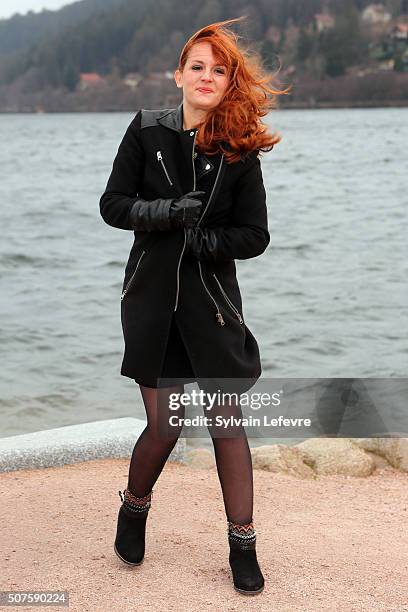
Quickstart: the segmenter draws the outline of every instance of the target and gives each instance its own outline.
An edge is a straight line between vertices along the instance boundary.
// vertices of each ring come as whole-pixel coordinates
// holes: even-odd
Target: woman
[[[114,227],[134,231],[134,240],[125,271],[121,300],[121,315],[125,346],[121,374],[133,379],[139,384],[147,415],[147,426],[136,443],[130,463],[128,485],[124,492],[118,518],[115,552],[126,564],[137,565],[144,559],[146,523],[154,485],[183,428],[175,428],[165,437],[159,435],[159,424],[169,418],[168,401],[170,393],[183,392],[185,383],[197,380],[202,388],[245,391],[251,387],[262,373],[257,342],[245,323],[234,260],[253,258],[263,253],[269,242],[265,191],[258,154],[260,150],[269,151],[281,138],[267,133],[259,119],[273,107],[276,94],[284,93],[267,86],[268,76],[263,73],[259,59],[238,47],[236,35],[223,26],[242,19],[238,18],[212,24],[198,31],[184,46],[174,75],[177,87],[183,89],[183,102],[175,109],[139,110],[129,126],[119,147],[107,185],[100,201],[100,211],[105,222]],[[264,579],[256,557],[256,534],[253,523],[253,488],[251,454],[243,427],[227,432],[228,437],[212,437],[227,518],[230,564],[235,588],[245,594],[259,593],[264,588]],[[215,407],[215,414],[242,416],[239,404],[231,407]],[[176,415],[185,416],[181,405]]]

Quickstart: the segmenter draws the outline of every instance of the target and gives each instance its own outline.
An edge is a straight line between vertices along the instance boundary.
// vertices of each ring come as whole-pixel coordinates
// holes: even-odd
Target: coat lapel
[[[157,120],[161,125],[177,132],[182,133],[183,131],[183,103],[181,102],[177,108],[165,111]],[[214,171],[214,164],[202,153],[197,153],[195,157],[196,176],[197,180],[209,172]],[[182,147],[186,154],[186,162],[190,163],[192,153],[191,149],[187,150],[187,147]]]
[[[164,111],[164,114],[160,115],[156,120],[163,126],[178,132],[182,131],[182,122],[183,118],[182,111],[182,101],[177,108]]]

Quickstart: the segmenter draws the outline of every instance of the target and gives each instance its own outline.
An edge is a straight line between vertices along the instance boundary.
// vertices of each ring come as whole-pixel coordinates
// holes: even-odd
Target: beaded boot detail
[[[136,497],[129,489],[125,489],[123,492],[119,491],[119,495],[123,503],[119,511],[118,517],[116,537],[114,547],[115,552],[121,560],[130,565],[138,565],[143,561],[145,552],[145,536],[146,522],[151,505],[151,499],[153,494],[153,490],[143,497]]]
[[[127,487],[123,492],[119,491],[119,495],[123,503],[124,508],[131,513],[138,515],[142,515],[151,508],[151,501],[153,494],[153,490],[145,496],[141,497],[135,496]]]
[[[254,527],[253,521],[246,524],[235,523],[228,520],[228,525],[227,530],[230,549],[229,561],[233,576],[234,588],[239,592],[250,595],[260,593],[264,587],[264,578],[258,564],[256,553],[256,531]]]
[[[255,532],[253,521],[249,523],[245,524],[239,524],[228,520],[228,528],[227,530],[230,541],[237,543],[241,549],[254,549],[256,542],[256,530]]]

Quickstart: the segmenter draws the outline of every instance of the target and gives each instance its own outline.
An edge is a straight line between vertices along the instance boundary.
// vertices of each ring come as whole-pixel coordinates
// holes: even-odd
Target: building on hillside
[[[295,74],[296,72],[296,67],[294,64],[290,64],[288,67],[282,70],[282,74],[283,74],[286,76],[291,76]]]
[[[136,89],[143,78],[143,77],[140,73],[136,72],[130,72],[132,73],[127,73],[124,78],[124,83],[132,89]]]
[[[402,59],[408,50],[408,25],[404,24],[395,24],[383,39],[380,47],[382,51],[380,59],[393,59],[397,60],[398,58]]]
[[[394,70],[395,62],[394,58],[392,58],[390,59],[384,60],[380,62],[379,61],[378,68],[380,70],[386,71],[390,70]]]
[[[379,3],[369,4],[363,11],[361,16],[363,21],[364,22],[371,25],[385,24],[391,21],[392,17],[391,13],[388,12],[383,4]]]
[[[396,24],[391,30],[387,38],[383,43],[384,48],[391,53],[395,55],[403,54],[408,48],[408,25],[404,24]]]
[[[144,79],[144,84],[156,86],[160,86],[161,85],[168,80],[174,78],[173,72],[169,71],[163,72],[153,72],[147,75]]]
[[[394,25],[390,33],[390,36],[395,39],[400,40],[408,40],[408,24],[400,23],[396,23],[398,24]]]
[[[320,32],[333,28],[335,22],[334,21],[334,17],[328,13],[319,13],[314,15],[316,26],[317,31]]]
[[[80,78],[78,86],[79,89],[82,90],[89,89],[87,88],[103,85],[107,81],[97,73],[80,73]]]
[[[404,68],[403,70],[404,72],[408,72],[408,49],[406,49],[402,56],[402,60]]]
[[[281,33],[280,29],[276,26],[274,25],[270,25],[267,30],[265,35],[265,39],[272,42],[275,46],[279,45],[281,38]]]

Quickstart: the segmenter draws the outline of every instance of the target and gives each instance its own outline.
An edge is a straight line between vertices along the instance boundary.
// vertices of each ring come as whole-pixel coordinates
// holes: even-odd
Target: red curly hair
[[[190,51],[195,43],[205,41],[212,45],[214,55],[228,68],[229,84],[222,100],[215,108],[208,111],[205,119],[199,126],[196,142],[199,149],[210,156],[220,151],[224,152],[227,163],[238,161],[242,154],[246,155],[255,150],[269,152],[281,139],[279,132],[270,133],[260,119],[277,106],[277,96],[290,93],[291,86],[281,91],[269,85],[275,77],[264,69],[261,58],[257,52],[237,45],[239,36],[224,25],[245,19],[247,15],[237,18],[213,23],[200,29],[187,41],[180,54],[178,69],[183,71]]]

